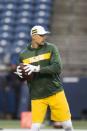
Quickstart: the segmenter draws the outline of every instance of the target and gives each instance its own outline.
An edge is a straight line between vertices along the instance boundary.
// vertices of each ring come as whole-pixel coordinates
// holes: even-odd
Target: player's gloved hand
[[[20,66],[17,66],[16,70],[17,71],[13,73],[17,74],[20,78],[24,78],[22,76],[22,69],[21,71]]]
[[[32,72],[39,72],[40,70],[40,65],[36,66],[29,64],[23,64],[26,66],[24,68],[26,73],[27,71],[29,76]]]

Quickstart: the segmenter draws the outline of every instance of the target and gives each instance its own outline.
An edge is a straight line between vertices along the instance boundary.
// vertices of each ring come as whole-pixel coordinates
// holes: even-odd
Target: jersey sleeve
[[[51,55],[50,64],[50,65],[43,67],[41,67],[40,72],[41,73],[53,74],[57,73],[60,74],[61,72],[62,67],[60,55],[58,50],[56,46],[53,46]]]

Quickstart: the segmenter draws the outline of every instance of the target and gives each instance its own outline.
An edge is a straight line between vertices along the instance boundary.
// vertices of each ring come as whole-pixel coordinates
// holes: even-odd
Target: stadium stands
[[[30,40],[30,28],[34,25],[39,24],[45,26],[49,28],[50,24],[50,20],[52,7],[52,0],[36,0],[38,1],[32,0],[19,0],[21,1],[15,0],[0,0],[0,45],[1,51],[4,50],[4,51],[5,55],[6,53],[5,51],[9,51],[10,55],[11,55],[12,51],[19,52],[19,50],[23,49]],[[2,61],[3,65],[4,64],[3,62],[3,58]],[[6,50],[3,49],[5,49],[6,47]]]
[[[16,48],[21,50],[31,39],[30,34],[29,36],[30,30],[30,28],[34,25],[39,24],[50,28],[51,25],[52,33],[50,38],[49,36],[49,40],[54,43],[57,44],[61,54],[63,62],[64,68],[64,74],[66,75],[81,74],[80,70],[85,70],[86,72],[87,62],[86,54],[87,44],[87,40],[86,36],[87,32],[87,16],[86,18],[87,10],[87,1],[85,0],[81,1],[81,0],[76,1],[70,0],[62,0],[64,1],[59,0],[55,0],[53,9],[53,1],[51,0],[19,0],[21,1],[15,0],[0,0],[0,46],[1,50],[4,49],[4,53],[6,54],[5,50],[6,51],[12,50],[10,52],[11,54],[14,49],[14,52]],[[52,17],[52,12],[54,13]],[[68,72],[72,71],[72,73]],[[49,18],[54,18],[52,19]],[[15,49],[12,48],[14,47]],[[2,62],[3,64],[3,59]]]
[[[38,24],[46,26],[49,26],[50,20],[51,19],[49,19],[51,14],[52,0],[46,0],[48,1],[44,0],[38,0],[36,1],[35,2],[35,10],[34,19],[35,23],[33,24]]]
[[[87,1],[85,0],[76,0],[78,1],[70,0],[55,0],[54,5],[54,10],[53,8],[54,13],[52,23],[52,27],[51,25],[52,31],[52,36],[50,37],[50,41],[55,43],[58,47],[60,51],[62,59],[63,65],[63,70],[64,68],[63,75],[66,76],[83,76],[87,76]]]

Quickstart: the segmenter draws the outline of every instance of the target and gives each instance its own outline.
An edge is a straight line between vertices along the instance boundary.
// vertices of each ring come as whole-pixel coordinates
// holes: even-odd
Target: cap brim
[[[43,35],[50,34],[50,32],[48,31],[42,33],[38,33],[38,35]]]
[[[50,32],[48,31],[44,34],[50,34]]]

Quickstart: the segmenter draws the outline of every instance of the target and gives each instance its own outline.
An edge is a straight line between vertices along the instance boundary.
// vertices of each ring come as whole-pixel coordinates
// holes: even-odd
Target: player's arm
[[[40,67],[40,73],[54,74],[56,73],[60,74],[61,72],[62,65],[61,62],[60,55],[58,50],[54,45],[53,48],[50,61],[50,65],[45,67]]]

